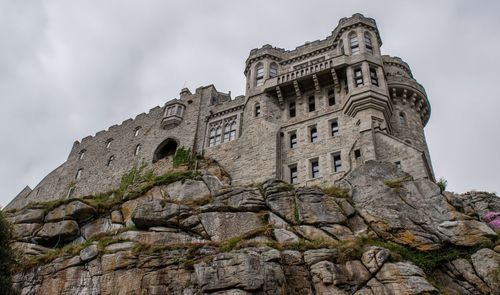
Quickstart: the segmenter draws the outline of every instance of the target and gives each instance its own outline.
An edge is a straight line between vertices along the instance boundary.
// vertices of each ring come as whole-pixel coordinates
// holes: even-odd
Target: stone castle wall
[[[135,166],[145,163],[151,168],[156,158],[165,156],[159,152],[166,142],[175,142],[178,147],[190,148],[195,153],[215,159],[228,171],[234,183],[243,184],[275,178],[291,181],[290,166],[298,167],[298,185],[317,185],[330,184],[341,179],[356,166],[368,160],[381,160],[400,163],[401,168],[418,178],[434,178],[432,167],[423,129],[430,116],[430,106],[424,89],[413,77],[409,66],[399,58],[381,55],[380,48],[382,41],[374,20],[355,13],[352,17],[342,19],[331,35],[322,40],[310,42],[289,51],[267,45],[251,51],[245,66],[247,84],[246,95],[231,99],[230,94],[220,93],[212,85],[196,89],[195,94],[183,88],[179,99],[170,100],[162,107],[155,107],[149,111],[75,143],[66,162],[48,175],[31,192],[24,190],[7,208],[21,207],[32,201],[44,201],[75,196],[94,195],[116,188],[122,176]],[[213,144],[213,130],[231,122],[235,124],[234,138],[224,140],[224,128],[221,132],[221,144]],[[319,163],[319,177],[312,177],[311,162],[315,158]],[[339,153],[341,157],[341,169],[335,171],[333,155]],[[331,133],[331,120],[338,120],[339,132],[333,137]],[[297,134],[298,144],[296,148],[290,148],[290,133]],[[318,142],[311,142],[311,128],[317,128]],[[310,97],[314,97],[314,111],[309,111]],[[336,102],[331,106],[328,98],[334,92]],[[295,102],[295,117],[290,117],[290,109]],[[406,117],[403,125],[399,119],[402,112]]]

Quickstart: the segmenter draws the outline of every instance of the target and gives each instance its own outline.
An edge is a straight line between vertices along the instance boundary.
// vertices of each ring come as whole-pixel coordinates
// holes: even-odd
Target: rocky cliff
[[[246,187],[233,187],[224,171],[214,163],[202,165],[196,172],[183,169],[159,176],[139,171],[127,175],[118,190],[101,195],[33,205],[7,213],[17,232],[13,245],[18,252],[20,263],[13,281],[23,294],[336,294],[500,294],[500,249],[496,227],[500,213],[500,199],[495,195],[477,192],[460,195],[440,191],[437,185],[425,179],[415,180],[391,164],[376,162],[369,162],[352,172],[334,187],[294,187],[284,182],[272,180]]]

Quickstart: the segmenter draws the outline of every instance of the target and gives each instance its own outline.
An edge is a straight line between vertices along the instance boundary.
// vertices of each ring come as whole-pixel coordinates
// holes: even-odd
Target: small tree
[[[12,235],[12,228],[9,222],[6,220],[4,215],[0,207],[0,289],[2,294],[9,295],[18,293],[13,287],[12,280],[11,276],[14,263],[14,255],[12,250],[10,246]]]
[[[440,177],[437,182],[438,183],[436,183],[439,187],[442,194],[444,192],[446,188],[448,183],[446,179],[442,177]]]

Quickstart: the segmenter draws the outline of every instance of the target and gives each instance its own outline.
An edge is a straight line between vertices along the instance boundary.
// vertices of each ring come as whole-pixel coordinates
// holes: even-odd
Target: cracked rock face
[[[499,294],[500,247],[494,244],[497,236],[483,215],[499,209],[498,197],[487,193],[441,194],[437,186],[428,180],[411,180],[407,174],[386,163],[368,162],[350,173],[343,181],[343,186],[350,188],[349,196],[327,194],[317,187],[296,188],[282,181],[271,179],[259,185],[244,187],[228,187],[228,178],[221,179],[215,174],[205,174],[194,180],[179,181],[154,187],[142,195],[115,205],[107,211],[93,207],[83,199],[71,200],[49,210],[34,206],[7,213],[16,233],[12,246],[26,261],[13,279],[22,294],[180,294],[184,295],[205,294],[312,294]],[[446,261],[428,274],[418,267],[418,260],[394,251],[401,248],[412,254],[435,249],[466,249],[468,253]],[[69,250],[53,251],[53,247],[67,246]]]

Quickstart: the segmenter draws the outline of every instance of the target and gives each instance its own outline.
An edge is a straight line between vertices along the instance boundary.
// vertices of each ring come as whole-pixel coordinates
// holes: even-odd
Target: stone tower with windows
[[[157,107],[96,134],[75,142],[66,162],[45,177],[33,190],[27,186],[6,208],[19,208],[33,201],[44,201],[74,196],[93,195],[115,188],[123,174],[141,163],[153,166],[165,163],[182,146],[219,162],[230,175],[234,184],[259,182],[271,178],[278,178],[300,186],[333,183],[341,179],[356,166],[368,160],[390,161],[417,178],[435,179],[423,129],[430,117],[430,105],[424,88],[414,79],[409,66],[399,58],[381,54],[382,41],[375,20],[356,14],[342,20],[326,39],[306,43],[292,50],[287,50],[267,45],[251,51],[245,63],[246,94],[232,99],[230,94],[218,92],[213,85],[197,88],[193,94],[186,88],[182,90],[178,99],[170,100],[162,107]]]

